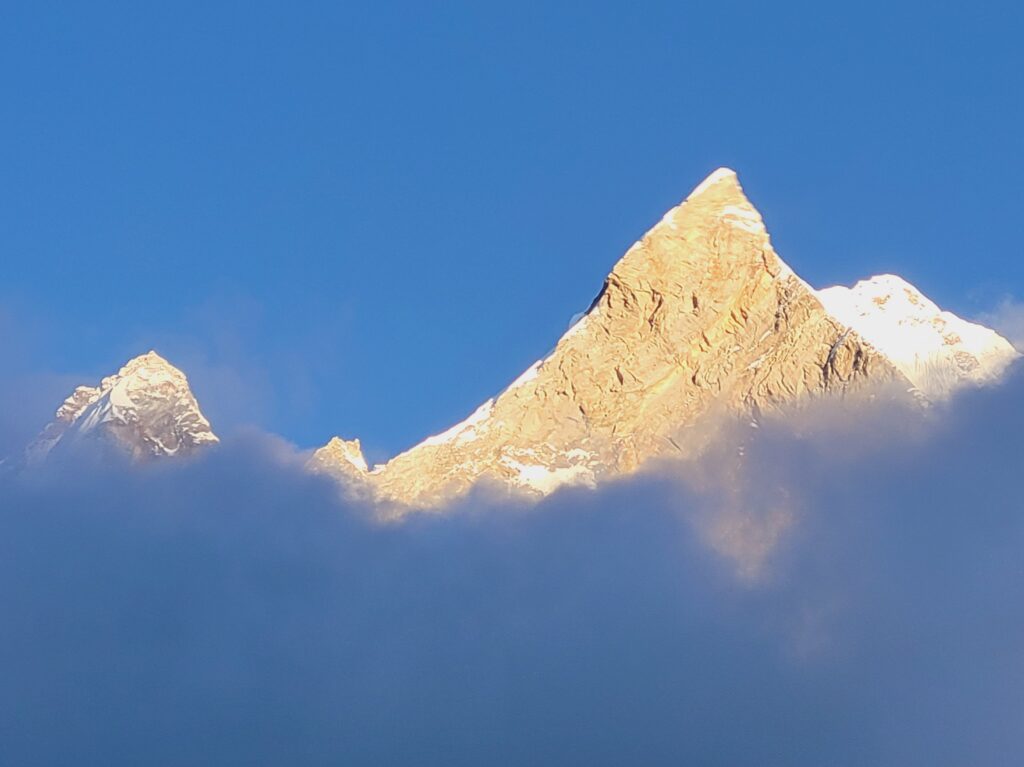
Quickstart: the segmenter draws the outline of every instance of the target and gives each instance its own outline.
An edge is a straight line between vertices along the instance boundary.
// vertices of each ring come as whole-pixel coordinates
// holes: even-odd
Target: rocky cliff
[[[465,491],[478,480],[489,480],[513,489],[543,494],[566,483],[587,483],[633,471],[655,456],[698,452],[703,441],[694,426],[716,412],[753,417],[809,398],[844,395],[888,385],[903,392],[915,388],[911,369],[881,351],[879,339],[870,344],[849,316],[840,317],[775,254],[761,217],[744,194],[734,172],[720,168],[629,249],[613,269],[591,307],[559,341],[553,352],[462,422],[368,472],[352,454],[358,445],[337,439],[315,453],[310,467],[337,475],[350,485],[402,506],[431,507]],[[1014,353],[1008,346],[996,354],[1006,360]]]

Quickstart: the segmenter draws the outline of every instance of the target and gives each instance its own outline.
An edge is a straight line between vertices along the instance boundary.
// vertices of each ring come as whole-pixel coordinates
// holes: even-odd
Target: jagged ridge
[[[218,441],[190,389],[186,376],[153,350],[129,361],[114,375],[104,378],[98,387],[80,386],[59,406],[54,420],[25,451],[28,464],[39,463],[59,445],[80,441],[86,438],[101,438],[124,449],[136,460],[158,457],[187,454]]]
[[[999,334],[942,311],[903,279],[887,274],[844,287],[813,291],[775,254],[760,215],[744,195],[734,171],[723,168],[714,172],[627,251],[610,273],[599,295],[546,358],[539,360],[496,397],[485,402],[465,420],[370,471],[358,441],[336,437],[313,454],[308,467],[338,477],[350,491],[394,503],[395,512],[438,505],[485,479],[509,488],[544,494],[564,484],[589,483],[631,472],[660,455],[696,455],[712,434],[701,427],[715,413],[752,417],[816,397],[876,391],[887,385],[929,399],[942,398],[961,385],[994,381],[1018,354]],[[218,442],[180,370],[152,351],[134,359],[95,387],[79,386],[58,409],[55,420],[25,452],[28,463],[39,462],[60,445],[99,437],[139,459],[184,455]]]
[[[702,447],[693,426],[714,410],[756,416],[803,399],[890,384],[905,391],[916,387],[935,394],[917,368],[901,356],[884,353],[890,332],[900,337],[910,325],[887,319],[880,328],[849,312],[833,311],[843,289],[816,293],[775,254],[760,216],[744,195],[734,172],[725,168],[715,171],[641,239],[617,263],[592,307],[562,338],[551,355],[532,366],[499,396],[486,402],[465,421],[366,473],[352,457],[359,444],[336,439],[313,455],[311,468],[341,476],[350,486],[405,506],[432,506],[462,492],[482,478],[542,493],[561,485],[631,472],[653,457],[667,453],[692,454]],[[988,330],[984,369],[994,371],[1015,355],[1010,345]],[[960,353],[983,352],[962,346],[952,355],[932,355],[930,364],[958,360],[950,374],[956,383],[980,379],[964,373],[971,367]],[[962,320],[943,314],[945,326],[961,328]],[[918,306],[939,311],[918,293]]]

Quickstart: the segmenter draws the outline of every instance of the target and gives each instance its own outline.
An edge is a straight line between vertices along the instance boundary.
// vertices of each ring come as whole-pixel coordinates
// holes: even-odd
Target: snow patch
[[[468,418],[439,434],[429,437],[421,442],[422,446],[437,446],[456,441],[460,443],[475,439],[477,435],[476,430],[477,426],[488,419],[493,409],[495,399],[491,398],[473,412]]]
[[[994,331],[981,325],[968,322],[947,311],[943,311],[913,286],[896,275],[880,275],[856,283],[851,289],[840,285],[814,292],[829,314],[855,331],[887,357],[928,398],[943,398],[962,383],[985,383],[997,379],[1017,354],[1011,345]]]
[[[701,194],[706,191],[714,185],[725,179],[735,179],[737,176],[736,172],[729,168],[725,167],[720,167],[714,171],[697,186],[686,199],[689,200]]]
[[[535,362],[514,381],[506,388],[506,392],[522,386],[530,381],[535,379],[542,364],[543,364],[543,360],[539,360]]]
[[[543,494],[547,494],[559,487],[565,485],[581,484],[592,485],[594,481],[594,475],[592,470],[586,466],[579,464],[561,467],[553,467],[536,464],[525,464],[505,456],[501,462],[518,474],[512,480],[517,484],[537,491]]]
[[[733,205],[723,207],[721,216],[727,223],[734,227],[756,234],[766,232],[762,217],[752,207],[744,207]]]

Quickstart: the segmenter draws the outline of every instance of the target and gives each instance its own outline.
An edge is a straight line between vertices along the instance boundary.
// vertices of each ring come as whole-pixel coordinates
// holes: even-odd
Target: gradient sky
[[[798,3],[446,3],[444,9],[378,0],[372,3],[6,4],[0,16],[0,299],[38,367],[94,380],[152,346],[187,371],[206,412],[223,433],[250,422],[311,447],[338,433],[361,438],[374,461],[451,425],[548,350],[624,250],[715,166],[732,166],[763,215],[782,258],[818,286],[889,271],[902,274],[945,307],[970,317],[1024,291],[1019,213],[1024,205],[1024,113],[1018,80],[1024,68],[1024,13],[1017,4],[860,3],[853,5]]]

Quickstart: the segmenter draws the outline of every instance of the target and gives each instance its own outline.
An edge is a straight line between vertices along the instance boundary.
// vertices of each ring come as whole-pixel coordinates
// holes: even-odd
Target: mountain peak
[[[853,329],[890,359],[921,393],[930,399],[942,399],[963,383],[983,384],[997,379],[1018,354],[1011,344],[989,328],[965,320],[940,308],[906,280],[896,275],[882,274],[858,282],[852,287],[836,286],[818,290],[816,294],[830,314]]]
[[[179,377],[184,377],[184,373],[159,354],[154,349],[129,360],[121,367],[116,375],[122,377],[129,376],[141,371],[157,372]]]
[[[718,168],[710,174],[699,184],[694,188],[692,192],[688,195],[687,200],[697,197],[703,194],[714,187],[721,185],[727,185],[731,188],[742,191],[739,181],[737,173],[730,168],[722,166]]]
[[[330,457],[333,461],[347,464],[361,474],[367,473],[369,469],[361,448],[360,439],[347,440],[335,435],[325,447],[325,457]]]
[[[614,266],[597,298],[556,344],[554,350],[462,422],[366,473],[353,458],[351,443],[336,439],[313,454],[310,467],[336,475],[347,486],[408,508],[437,506],[484,478],[514,490],[542,495],[565,484],[592,484],[604,478],[631,473],[659,455],[694,457],[715,437],[714,416],[721,414],[757,421],[763,414],[822,397],[887,391],[899,398],[916,389],[927,401],[965,384],[990,380],[1017,355],[996,333],[943,312],[908,283],[895,275],[881,275],[848,287],[815,291],[775,254],[761,216],[745,195],[734,170],[719,167],[639,239]]]
[[[79,386],[57,409],[55,419],[27,449],[26,458],[29,463],[37,463],[48,455],[58,444],[79,443],[85,438],[99,437],[123,449],[136,459],[186,454],[196,449],[219,441],[199,407],[184,373],[152,350],[125,363],[116,374],[103,378],[98,386]]]
[[[871,383],[909,382],[882,356],[827,312],[814,294],[775,254],[760,215],[743,193],[735,173],[725,168],[715,171],[632,246],[615,265],[590,309],[557,343],[553,351],[459,425],[408,450],[359,480],[384,499],[415,506],[432,506],[462,492],[483,477],[531,493],[546,493],[563,484],[587,484],[633,471],[658,455],[697,455],[706,436],[691,428],[713,411],[753,417],[805,398],[849,391]],[[316,452],[311,466],[334,471],[347,482],[352,475],[346,459],[337,460],[329,446]]]
[[[154,350],[152,349],[130,360],[124,366],[129,367],[138,364],[146,364],[173,367],[168,361]]]
[[[716,170],[703,181],[678,205],[668,211],[661,220],[634,248],[640,246],[648,239],[659,233],[682,238],[699,237],[724,225],[734,230],[740,230],[763,240],[767,245],[767,233],[761,215],[746,196],[735,171],[724,167]],[[728,255],[728,249],[712,249],[711,255]],[[623,265],[630,259],[628,252],[616,267]],[[789,270],[780,261],[781,270]]]

